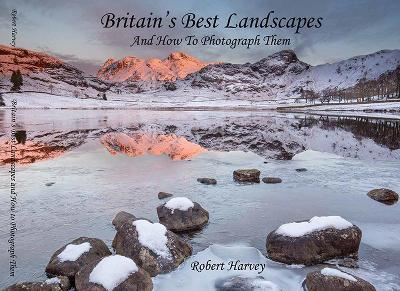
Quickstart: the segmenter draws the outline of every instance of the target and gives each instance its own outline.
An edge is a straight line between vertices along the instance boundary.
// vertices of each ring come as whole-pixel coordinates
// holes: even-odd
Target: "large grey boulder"
[[[311,265],[320,263],[332,259],[348,257],[357,258],[362,234],[361,230],[357,226],[350,224],[347,228],[340,229],[333,227],[328,227],[310,232],[303,235],[293,236],[281,232],[282,227],[291,226],[296,230],[296,225],[291,224],[284,225],[270,233],[267,237],[266,246],[268,257],[273,260],[288,264],[298,264]],[[310,223],[305,221],[299,223]]]
[[[160,223],[166,226],[168,230],[175,232],[179,232],[192,231],[200,229],[208,222],[209,218],[209,213],[201,205],[196,202],[193,202],[184,197],[177,197],[170,200],[166,203],[157,207],[157,212]],[[183,203],[187,203],[183,199],[187,199],[187,201],[190,205],[190,207],[185,207]],[[183,200],[181,204],[179,204],[179,200]]]
[[[45,270],[50,277],[57,276],[67,276],[73,284],[75,275],[82,267],[88,264],[111,254],[110,250],[102,240],[95,238],[81,237],[76,239],[57,250],[52,256]]]
[[[243,183],[260,183],[260,171],[256,169],[238,169],[233,172],[233,178],[236,182]]]
[[[395,203],[399,200],[399,195],[395,192],[389,189],[383,188],[379,189],[375,189],[368,192],[367,195],[371,198],[379,202],[389,205],[391,205]]]
[[[166,273],[172,271],[182,263],[186,258],[192,254],[192,247],[172,232],[168,230],[162,225],[158,223],[152,223],[146,220],[136,220],[132,223],[126,223],[118,228],[112,244],[117,254],[133,259],[137,264],[152,276],[155,276],[161,273]]]
[[[120,211],[114,218],[112,222],[112,223],[116,229],[120,228],[124,223],[131,223],[135,220],[137,219],[134,215],[124,211]]]
[[[353,275],[348,274],[336,269],[326,268],[324,270],[308,273],[305,281],[305,285],[308,291],[376,291],[374,286],[368,282],[360,278]]]
[[[66,291],[70,289],[71,285],[70,286],[70,281],[67,277],[63,276],[58,276],[60,277],[55,277],[47,280],[43,282],[26,282],[14,284],[5,288],[4,291]]]
[[[112,256],[109,256],[97,261],[92,262],[81,269],[76,275],[76,291],[105,291],[109,290],[118,291],[151,291],[153,288],[152,281],[150,275],[141,268],[137,266],[133,260],[119,255]]]

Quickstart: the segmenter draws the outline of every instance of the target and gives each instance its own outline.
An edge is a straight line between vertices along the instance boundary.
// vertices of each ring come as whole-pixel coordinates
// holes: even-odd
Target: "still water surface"
[[[0,288],[18,281],[41,280],[45,278],[44,269],[52,253],[67,242],[81,236],[102,238],[110,247],[115,231],[111,222],[116,213],[123,210],[157,222],[156,207],[162,202],[156,198],[159,191],[171,192],[176,196],[185,196],[201,204],[210,214],[210,222],[203,230],[187,237],[194,249],[194,254],[207,249],[211,245],[255,247],[265,256],[265,240],[268,233],[283,223],[307,219],[313,216],[339,215],[359,226],[364,233],[360,250],[360,269],[353,272],[374,284],[378,290],[400,290],[400,204],[389,206],[377,203],[365,195],[372,188],[386,187],[400,193],[400,162],[397,158],[374,159],[353,158],[312,153],[296,160],[267,160],[252,152],[234,151],[208,151],[189,160],[173,161],[166,156],[150,156],[129,157],[123,154],[111,155],[102,145],[97,137],[87,137],[82,145],[71,149],[56,159],[46,160],[27,165],[17,165],[17,189],[18,193],[16,250],[18,267],[14,279],[8,276],[9,200],[9,165],[0,166],[0,252]],[[71,111],[67,115],[63,112],[32,111],[31,117],[26,114],[20,116],[21,125],[30,132],[62,131],[87,128],[129,127],[137,121],[150,123],[156,120],[181,125],[195,118],[200,120],[221,119],[234,117],[251,119],[250,113],[235,113],[179,112],[131,112],[117,111],[107,112]],[[377,125],[375,129],[360,126],[360,120],[352,119],[327,121],[325,116],[312,121],[304,116],[271,115],[267,118],[298,122],[311,122],[328,132],[342,130],[360,139],[367,138],[388,151],[398,149],[398,140],[387,137],[398,134],[398,125],[395,120],[386,127],[379,127],[385,120],[367,121]],[[232,171],[239,168],[259,168],[264,176],[274,176],[282,178],[283,184],[238,185],[232,181]],[[294,285],[300,287],[298,280],[313,268],[289,269],[283,265],[274,265],[291,283],[282,283],[284,291]],[[172,279],[156,279],[156,287],[161,290],[166,287],[179,289]],[[215,186],[200,185],[195,179],[199,177],[214,177],[219,183]],[[4,113],[2,127],[6,135],[9,128],[8,113]],[[294,170],[301,167],[308,168],[307,172],[298,173]],[[244,256],[239,247],[236,255]],[[249,261],[255,258],[253,254],[248,256]],[[184,276],[197,276],[189,273]],[[288,278],[288,272],[294,276]]]

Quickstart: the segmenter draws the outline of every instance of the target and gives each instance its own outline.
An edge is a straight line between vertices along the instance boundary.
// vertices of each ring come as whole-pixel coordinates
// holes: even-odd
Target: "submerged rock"
[[[157,207],[157,213],[161,224],[165,225],[167,229],[172,231],[177,232],[191,231],[200,229],[208,222],[209,218],[209,213],[197,203],[193,202],[188,199],[184,197],[177,197],[173,198],[166,203]]]
[[[256,183],[260,183],[260,171],[256,169],[238,169],[233,172],[233,179],[237,182],[243,182]]]
[[[281,183],[282,181],[282,179],[281,178],[273,177],[264,177],[262,180],[264,183],[271,184]]]
[[[161,199],[159,200],[163,199],[168,198],[173,196],[174,195],[166,192],[159,192],[158,195],[158,199]]]
[[[265,280],[264,278],[260,276],[255,278],[244,277],[240,276],[236,276],[232,277],[219,280],[215,283],[216,291],[254,291],[258,290],[269,291],[280,291],[281,289],[275,284],[270,281]]]
[[[210,178],[197,178],[197,181],[200,183],[208,185],[216,185],[217,183],[216,179]]]
[[[141,268],[138,267],[132,259],[123,256],[113,255],[114,256],[109,256],[97,261],[92,262],[81,269],[76,276],[76,291],[100,291],[115,290],[128,291],[132,290],[143,291],[151,291],[153,287],[151,278],[149,274]]]
[[[120,227],[125,223],[131,223],[135,220],[138,219],[132,214],[128,213],[124,211],[122,211],[118,213],[117,214],[113,220],[112,223],[117,231],[119,227]]]
[[[375,287],[368,282],[360,278],[341,271],[337,269],[325,268],[320,271],[311,272],[306,275],[305,285],[308,291],[376,291]]]
[[[56,251],[51,258],[45,270],[49,276],[67,276],[73,283],[75,274],[84,266],[92,262],[100,259],[111,254],[110,250],[102,240],[95,238],[81,237],[74,240]]]
[[[321,263],[325,261],[337,258],[352,257],[357,258],[360,243],[362,234],[361,230],[356,226],[339,217],[333,216],[328,217],[315,217],[308,221],[286,224],[273,231],[267,236],[266,247],[269,258],[286,264],[298,264],[311,265]]]
[[[371,198],[382,203],[389,205],[391,205],[397,202],[399,198],[399,195],[395,192],[389,189],[383,188],[379,189],[375,189],[368,192],[367,195]]]
[[[297,172],[304,172],[309,171],[305,168],[299,168],[295,169]]]
[[[175,234],[165,228],[162,224],[156,223],[152,223],[146,220],[136,220],[132,223],[124,223],[121,227],[117,229],[117,233],[112,244],[117,254],[133,259],[137,264],[152,276],[155,276],[161,273],[166,273],[172,271],[182,263],[186,258],[192,254],[192,249],[190,245],[181,239]]]

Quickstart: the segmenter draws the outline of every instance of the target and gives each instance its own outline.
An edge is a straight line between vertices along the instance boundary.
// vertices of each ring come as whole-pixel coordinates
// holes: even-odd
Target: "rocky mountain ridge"
[[[400,50],[385,50],[367,55],[358,56],[335,63],[312,66],[300,60],[294,51],[286,50],[275,53],[256,62],[243,64],[217,63],[208,64],[181,52],[173,53],[163,60],[155,59],[144,60],[134,57],[127,57],[117,61],[109,58],[100,69],[97,77],[85,77],[83,72],[59,59],[46,54],[19,48],[14,48],[0,45],[0,89],[4,92],[9,91],[11,86],[10,77],[12,71],[19,69],[24,77],[23,91],[45,92],[50,94],[83,98],[99,98],[99,93],[123,95],[127,98],[131,97],[138,93],[145,94],[157,94],[168,97],[179,96],[188,100],[195,96],[205,96],[209,98],[222,95],[226,99],[239,99],[279,101],[299,98],[304,90],[320,93],[327,89],[340,90],[358,86],[362,80],[377,80],[389,74],[400,71]]]
[[[45,93],[86,98],[96,98],[98,93],[107,91],[110,86],[95,78],[85,77],[84,73],[78,69],[68,64],[57,58],[44,53],[37,52],[21,48],[16,48],[0,45],[0,91],[7,92],[11,89],[10,77],[13,71],[20,70],[23,77],[23,91],[47,92]]]
[[[196,73],[190,75],[177,87],[182,90],[204,90],[232,96],[277,100],[296,97],[300,96],[301,90],[310,90],[319,93],[327,89],[341,89],[350,88],[358,84],[362,79],[369,80],[375,80],[384,74],[394,71],[400,67],[400,50],[386,50],[367,55],[355,57],[335,63],[312,66],[299,60],[295,53],[290,50],[284,50],[271,55],[255,63],[237,64],[231,64],[227,63],[208,66]]]
[[[209,64],[182,52],[173,52],[166,59],[151,58],[146,60],[131,56],[127,56],[120,60],[108,59],[99,70],[97,76],[99,79],[112,82],[137,81],[172,81],[186,77],[188,74],[196,72]]]

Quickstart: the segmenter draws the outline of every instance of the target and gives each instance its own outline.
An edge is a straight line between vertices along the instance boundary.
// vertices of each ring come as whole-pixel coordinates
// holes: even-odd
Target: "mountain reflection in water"
[[[185,138],[177,136],[174,134],[160,134],[136,133],[130,136],[124,133],[117,132],[115,133],[108,133],[100,138],[101,143],[104,145],[111,154],[122,153],[132,157],[140,156],[145,154],[158,155],[166,154],[173,160],[185,160],[205,151],[205,149],[198,145],[188,141]]]
[[[17,145],[16,162],[27,164],[43,160],[55,158],[82,145],[91,139],[99,139],[111,154],[121,152],[133,157],[145,154],[159,155],[164,154],[175,160],[188,159],[206,150],[223,151],[250,151],[268,159],[289,160],[296,154],[308,149],[336,154],[341,156],[364,159],[400,160],[400,120],[397,119],[299,114],[286,114],[266,112],[193,112],[109,111],[85,111],[83,118],[81,112],[72,111],[67,114],[49,110],[33,116],[25,112],[17,116],[19,128],[27,131],[27,140],[25,145]],[[0,128],[0,164],[11,163],[10,142],[10,128],[8,112],[0,110]]]
[[[323,128],[330,130],[337,128],[341,128],[354,134],[354,136],[361,138],[369,138],[373,140],[377,143],[385,146],[392,150],[400,149],[400,120],[381,119],[364,117],[353,117],[341,116],[337,117],[327,116],[321,116],[317,117],[311,116],[306,116],[303,120],[303,126],[312,126],[319,125]]]

